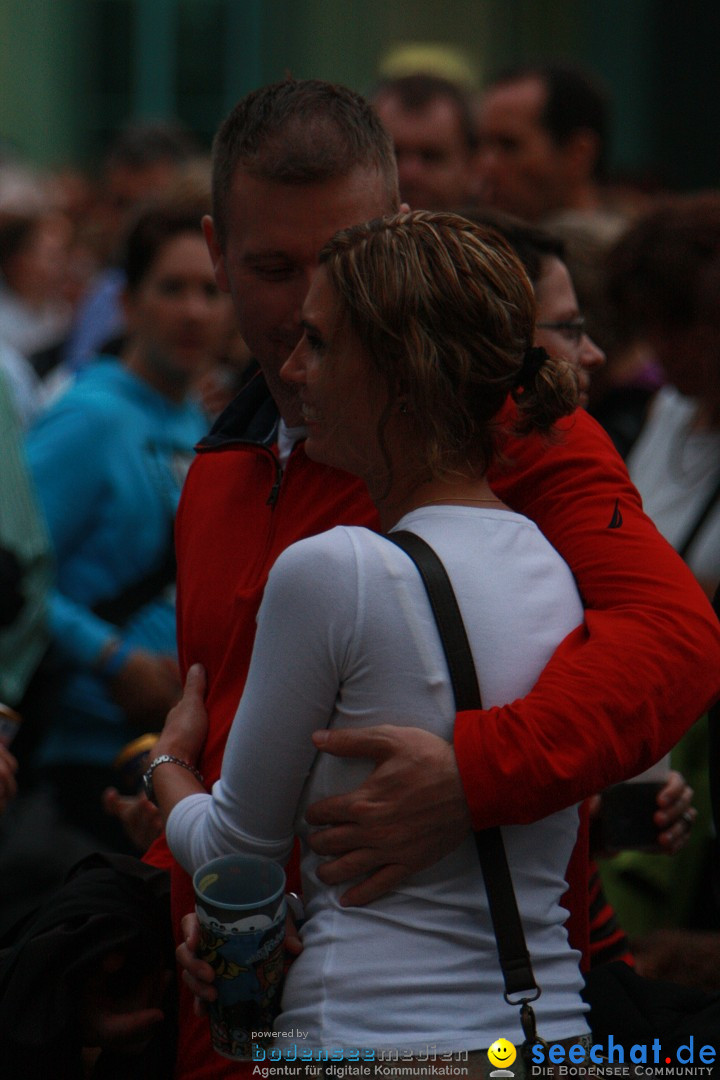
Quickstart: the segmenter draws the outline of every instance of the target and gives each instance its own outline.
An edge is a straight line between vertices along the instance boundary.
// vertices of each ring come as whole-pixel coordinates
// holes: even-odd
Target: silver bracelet
[[[188,771],[204,786],[204,779],[200,772],[193,766],[187,762],[172,755],[166,754],[162,754],[155,758],[150,764],[143,776],[143,783],[146,796],[153,804],[158,805],[154,790],[153,778],[153,774],[155,770],[160,764],[171,763],[181,767]]]

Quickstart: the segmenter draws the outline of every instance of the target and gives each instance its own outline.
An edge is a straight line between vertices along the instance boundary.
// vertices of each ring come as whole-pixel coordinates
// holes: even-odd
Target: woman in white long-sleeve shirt
[[[532,289],[517,259],[493,233],[453,216],[417,212],[346,230],[327,245],[303,309],[304,336],[281,374],[301,386],[308,456],[365,478],[384,530],[408,529],[428,540],[446,564],[468,632],[485,707],[511,701],[528,692],[557,645],[583,618],[571,572],[533,524],[498,502],[484,476],[508,396],[519,405],[513,417],[528,430],[546,429],[576,403],[576,386],[569,366],[532,347],[535,312]],[[451,741],[455,709],[446,663],[423,586],[412,562],[381,536],[363,528],[339,528],[293,545],[278,559],[266,587],[248,681],[226,749],[221,778],[208,795],[188,770],[166,763],[154,773],[155,794],[167,820],[168,842],[190,872],[215,855],[241,849],[285,861],[295,836],[305,837],[304,808],[325,795],[353,788],[371,764],[316,756],[311,734],[320,727],[393,723],[425,728]],[[522,1042],[518,1012],[507,1007],[476,849],[470,834],[452,854],[385,897],[363,908],[342,907],[339,887],[323,886],[316,873],[320,859],[303,843],[304,949],[287,977],[278,1031],[306,1030],[303,1048],[401,1048],[415,1054],[482,1050],[502,1036]],[[568,945],[560,900],[577,822],[574,806],[539,822],[502,830],[541,998],[535,1009],[545,1039],[575,1039],[586,1033],[577,958]],[[193,669],[185,701],[169,719],[156,751],[192,762],[205,735],[200,673]]]

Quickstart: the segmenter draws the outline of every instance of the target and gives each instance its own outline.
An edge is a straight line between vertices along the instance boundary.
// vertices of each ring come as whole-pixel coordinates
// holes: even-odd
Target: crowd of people
[[[518,1049],[517,1078],[530,1066],[520,1050],[528,1034],[506,1004],[473,833],[500,826],[542,995],[535,1007],[540,1036],[569,1045],[590,1038],[581,972],[613,958],[667,975],[643,934],[659,924],[696,935],[704,956],[720,957],[705,715],[720,695],[720,627],[709,601],[720,582],[720,483],[716,294],[720,286],[720,193],[631,198],[608,185],[608,98],[588,75],[566,65],[533,64],[500,73],[477,100],[457,82],[424,73],[383,78],[368,99],[323,81],[287,79],[251,92],[223,121],[209,161],[176,125],[129,125],[108,153],[95,193],[80,176],[39,177],[19,162],[0,162],[0,701],[20,732],[0,753],[0,1027],[10,1060],[31,1071],[60,1039],[68,1075],[172,1076],[193,1080],[251,1075],[252,1067],[214,1055],[199,1000],[213,1000],[212,971],[199,956],[191,874],[209,858],[237,850],[280,860],[306,907],[301,931],[293,927],[279,1029],[306,1031],[306,1050],[357,1046],[464,1054],[467,1077],[488,1076],[487,1050],[501,1030]],[[39,991],[38,937],[73,904],[74,927],[102,916],[107,874],[118,884],[112,915],[141,935],[160,894],[184,977],[179,980],[170,948],[133,956],[130,932],[92,943],[91,956],[64,988],[64,1026],[29,1034],[20,1018],[39,993],[52,1016],[58,987]],[[456,592],[475,660],[484,708],[456,712],[445,658],[416,568],[384,536],[399,528],[419,535],[440,553]],[[653,810],[658,854],[627,852],[605,859],[594,828],[604,793],[673,752]],[[118,763],[142,735],[135,776],[123,790]],[[705,990],[720,989],[718,975],[693,974]],[[148,793],[136,782],[150,764]]]

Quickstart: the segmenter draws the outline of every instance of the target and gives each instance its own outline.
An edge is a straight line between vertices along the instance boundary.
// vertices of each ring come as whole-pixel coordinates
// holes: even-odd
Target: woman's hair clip
[[[532,346],[527,349],[524,354],[523,361],[516,380],[516,385],[521,386],[526,386],[533,382],[538,374],[545,364],[550,358],[545,348],[541,346]]]

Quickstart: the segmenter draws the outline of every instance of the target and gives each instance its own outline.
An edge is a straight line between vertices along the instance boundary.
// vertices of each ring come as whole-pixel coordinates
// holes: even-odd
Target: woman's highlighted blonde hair
[[[384,218],[337,232],[319,256],[351,327],[374,366],[388,382],[391,402],[388,413],[400,399],[425,443],[427,466],[434,475],[468,466],[484,471],[493,457],[498,415],[509,395],[518,402],[518,429],[548,431],[556,420],[574,410],[578,401],[575,375],[567,361],[547,357],[546,362],[529,370],[523,359],[533,343],[535,312],[534,291],[518,259],[497,232],[454,214],[419,211]]]

